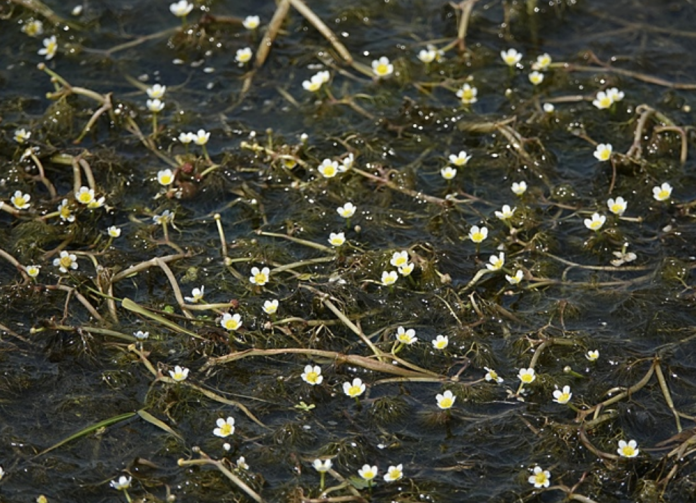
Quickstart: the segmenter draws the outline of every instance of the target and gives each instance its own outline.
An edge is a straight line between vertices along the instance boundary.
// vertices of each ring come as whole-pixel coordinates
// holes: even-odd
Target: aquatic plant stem
[[[242,480],[225,466],[222,462],[211,458],[198,447],[194,447],[192,451],[198,453],[201,457],[201,459],[191,460],[186,460],[182,458],[178,460],[178,465],[182,467],[189,466],[195,466],[210,465],[216,468],[240,489],[255,501],[259,503],[264,503],[265,500]]]

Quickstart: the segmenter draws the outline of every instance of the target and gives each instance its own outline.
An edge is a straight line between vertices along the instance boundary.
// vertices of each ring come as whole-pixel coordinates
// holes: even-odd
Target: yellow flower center
[[[400,267],[406,264],[408,260],[408,259],[402,256],[397,256],[399,257],[394,260],[394,264],[396,267]]]
[[[220,431],[221,435],[225,436],[229,436],[231,433],[231,428],[232,428],[229,423],[226,423],[220,427]]]
[[[461,97],[462,101],[470,101],[474,96],[473,90],[471,89],[464,89],[463,88]]]
[[[389,470],[388,476],[389,474],[390,479],[395,480],[401,477],[401,471],[397,469],[394,468],[394,469]]]
[[[87,204],[93,201],[93,195],[88,191],[83,191],[85,192],[80,192],[78,195],[78,201],[84,204]]]
[[[669,196],[669,192],[664,190],[660,190],[660,191],[657,195],[660,200],[663,200],[668,198]]]
[[[485,236],[480,232],[476,232],[471,235],[471,240],[476,243],[478,243],[482,242],[485,238]]]
[[[70,208],[67,206],[62,206],[60,210],[60,217],[63,219],[67,220],[70,218],[71,214]]]
[[[497,372],[493,371],[489,371],[489,375],[492,380],[496,380],[498,379],[498,375]]]
[[[161,176],[160,183],[164,185],[169,185],[171,182],[172,184],[173,179],[172,175],[168,174],[166,174]]]
[[[447,409],[452,407],[453,403],[453,399],[448,397],[444,397],[446,398],[441,399],[439,403],[439,406],[444,409]]]
[[[388,65],[383,63],[379,63],[376,67],[375,70],[378,75],[386,75],[389,73],[389,69]]]
[[[261,272],[258,272],[254,277],[256,284],[261,285],[265,284],[267,282],[267,278],[265,274]]]
[[[611,106],[612,104],[612,100],[610,96],[607,96],[598,101],[600,105],[603,108],[607,108]]]
[[[350,397],[354,397],[359,395],[361,392],[361,388],[358,386],[352,385],[348,390],[348,394]]]
[[[225,328],[228,330],[237,330],[239,327],[239,322],[233,318],[229,318],[225,323]]]
[[[623,212],[623,205],[616,203],[612,205],[611,210],[614,213],[620,213],[622,210]]]
[[[318,378],[319,374],[313,371],[306,373],[306,380],[310,383],[316,383]]]
[[[533,377],[531,374],[527,373],[521,375],[521,381],[525,383],[530,383],[533,381]]]
[[[602,220],[595,220],[591,222],[590,227],[592,230],[596,230],[600,228],[602,226],[603,222],[600,221]]]
[[[627,457],[631,457],[635,455],[635,450],[632,446],[628,445],[627,445],[622,448],[622,450],[623,454]]]
[[[363,472],[362,477],[367,480],[370,480],[374,478],[376,474],[371,470],[365,472]]]
[[[24,196],[19,196],[14,198],[14,202],[16,206],[23,206],[26,204],[26,200]]]
[[[569,401],[570,399],[570,395],[567,393],[563,393],[558,397],[558,401],[562,403],[565,403]]]
[[[546,483],[547,479],[547,478],[544,472],[543,471],[539,473],[538,472],[535,476],[534,475],[536,484],[540,485],[544,485]]]
[[[326,165],[323,169],[322,174],[326,177],[331,177],[335,176],[336,172],[336,168],[331,164],[330,165]]]
[[[70,269],[72,265],[73,262],[70,256],[66,255],[66,256],[61,257],[59,262],[62,267],[66,269]]]

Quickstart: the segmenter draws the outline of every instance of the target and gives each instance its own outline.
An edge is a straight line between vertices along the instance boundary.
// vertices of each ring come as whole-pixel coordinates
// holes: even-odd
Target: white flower
[[[117,480],[115,479],[110,482],[111,487],[117,490],[125,490],[129,488],[131,484],[132,477],[126,476],[122,476]]]
[[[398,275],[397,271],[393,271],[387,272],[388,271],[383,271],[381,278],[381,283],[385,286],[389,286],[393,284],[397,281],[398,277]]]
[[[240,469],[245,470],[249,470],[249,466],[246,462],[244,456],[241,456],[237,459],[236,464],[237,468]]]
[[[259,286],[263,286],[269,281],[270,271],[268,267],[264,267],[260,271],[258,267],[253,267],[251,270],[250,282]]]
[[[448,345],[449,341],[447,336],[442,335],[438,335],[433,341],[432,339],[432,344],[434,348],[440,350],[444,350]]]
[[[409,258],[408,252],[404,250],[405,251],[394,252],[390,261],[390,264],[398,268],[408,264]]]
[[[549,471],[545,470],[538,466],[536,466],[533,471],[533,475],[528,478],[529,483],[534,485],[535,488],[539,488],[544,487],[544,488],[549,487],[550,483],[550,479],[551,475]]]
[[[43,23],[39,20],[30,19],[22,26],[21,31],[30,36],[33,37],[43,34]]]
[[[605,93],[612,101],[613,102],[617,102],[621,101],[624,97],[624,92],[620,91],[618,88],[614,87],[612,88],[608,88],[605,92]]]
[[[627,203],[622,197],[618,197],[615,201],[613,198],[608,199],[607,204],[610,211],[615,214],[620,216],[623,215],[627,207]]]
[[[467,154],[465,151],[461,151],[457,154],[449,154],[449,162],[458,167],[464,166],[468,163],[472,156]]]
[[[452,391],[447,390],[442,394],[437,394],[436,397],[437,404],[440,409],[446,410],[451,408],[454,404],[456,400],[456,396],[453,395]]]
[[[243,26],[247,29],[249,30],[253,30],[257,28],[260,24],[260,20],[259,16],[255,15],[250,15],[245,18],[242,22]]]
[[[315,459],[312,464],[316,471],[321,473],[329,471],[332,467],[332,463],[331,459],[327,459],[322,461],[321,459]]]
[[[637,258],[636,254],[632,252],[627,252],[628,243],[625,243],[620,251],[616,251],[612,252],[617,259],[611,260],[611,264],[616,267],[620,266],[624,263],[632,262]]]
[[[661,186],[657,186],[652,189],[653,193],[653,197],[658,201],[664,201],[669,199],[671,195],[673,188],[668,182],[664,182]]]
[[[595,107],[599,109],[605,109],[611,107],[614,101],[612,97],[603,91],[599,91],[596,96],[595,100],[592,102]]]
[[[41,266],[37,265],[30,265],[24,267],[25,272],[32,278],[35,278],[39,275]]]
[[[360,378],[354,378],[353,382],[345,382],[343,385],[343,390],[346,395],[352,398],[357,397],[364,393],[366,389],[365,385]]]
[[[384,480],[387,482],[398,481],[403,477],[403,466],[404,465],[400,464],[396,466],[389,466],[387,472],[384,476]]]
[[[634,440],[630,440],[628,443],[623,440],[618,441],[618,447],[617,451],[620,456],[630,458],[636,457],[639,453],[639,449],[637,447],[637,442]]]
[[[272,315],[276,313],[279,306],[279,302],[276,298],[272,300],[268,300],[264,301],[262,308],[265,313],[269,315]]]
[[[194,5],[185,0],[181,0],[177,2],[170,4],[170,10],[172,14],[178,17],[184,17],[188,15],[193,9]]]
[[[21,128],[14,131],[14,137],[13,135],[14,141],[15,141],[20,144],[21,144],[28,140],[31,136],[31,132],[28,131],[23,128]]]
[[[22,193],[19,189],[14,194],[10,199],[11,202],[16,209],[23,210],[28,209],[30,206],[31,195]]]
[[[547,53],[538,56],[534,64],[533,62],[532,69],[534,70],[543,71],[547,70],[552,62],[552,57]]]
[[[524,274],[522,270],[517,270],[514,276],[511,276],[506,274],[505,277],[508,282],[512,285],[515,285],[520,283],[523,278]]]
[[[555,106],[551,103],[544,103],[542,107],[544,111],[544,112],[549,113],[549,114],[554,112],[555,110]]]
[[[504,205],[501,211],[496,211],[494,212],[496,217],[501,220],[506,220],[511,219],[516,209],[515,207],[511,209],[509,205]]]
[[[225,419],[219,417],[216,421],[217,428],[213,429],[213,434],[218,437],[225,438],[233,434],[235,430],[235,421],[233,417],[228,417]]]
[[[522,58],[522,54],[515,49],[511,48],[506,51],[501,51],[500,55],[502,59],[508,66],[513,67],[517,65]]]
[[[173,173],[171,169],[168,168],[164,170],[160,170],[157,174],[157,179],[160,184],[164,186],[168,186],[172,184],[175,178]]]
[[[349,153],[342,161],[340,166],[339,167],[339,171],[341,172],[345,172],[351,169],[353,165],[354,161],[354,155],[353,153]]]
[[[135,338],[141,341],[145,340],[149,338],[149,332],[137,331],[133,334]]]
[[[457,169],[449,166],[446,167],[441,169],[441,175],[445,180],[449,180],[453,179],[456,175],[457,173]]]
[[[75,197],[78,202],[85,205],[88,205],[93,202],[95,198],[95,194],[94,189],[89,188],[85,186],[83,186],[75,193]]]
[[[488,234],[488,230],[485,226],[479,227],[474,225],[471,228],[468,235],[471,240],[475,243],[480,243],[487,238]]]
[[[456,94],[464,105],[472,104],[477,102],[477,88],[469,85],[470,84],[466,83],[458,90]]]
[[[250,61],[252,57],[252,52],[251,48],[247,47],[246,48],[238,49],[236,52],[235,59],[240,66]]]
[[[311,385],[320,385],[323,381],[323,377],[321,374],[321,368],[318,366],[306,365],[304,371],[301,375],[301,378],[306,382]]]
[[[241,327],[243,323],[241,319],[241,315],[238,313],[232,315],[229,313],[225,313],[221,319],[220,323],[222,327],[229,331],[236,331]]]
[[[611,144],[598,144],[593,154],[598,161],[603,162],[609,160],[612,154],[613,149]]]
[[[517,182],[513,182],[511,189],[515,194],[519,196],[523,195],[526,191],[527,189],[527,185],[525,181],[522,181],[518,183]]]
[[[149,111],[153,113],[157,113],[163,110],[163,109],[165,105],[161,100],[156,98],[157,99],[149,99],[146,101],[146,105]]]
[[[372,466],[365,464],[362,468],[357,471],[360,477],[367,481],[373,480],[377,475],[378,471],[377,466]]]
[[[390,61],[387,57],[380,57],[379,59],[372,62],[372,67],[374,75],[379,78],[386,77],[392,74],[394,70],[394,68]]]
[[[497,383],[501,383],[505,380],[498,375],[496,371],[487,367],[483,367],[487,372],[484,377],[486,381],[494,381]]]
[[[539,85],[543,82],[544,78],[544,74],[540,72],[536,71],[534,71],[530,73],[528,77],[530,82],[535,86]]]
[[[417,56],[420,61],[426,64],[428,64],[439,58],[438,51],[434,46],[428,45],[426,49],[420,50]]]
[[[210,132],[206,132],[205,130],[201,129],[196,133],[195,134],[191,133],[193,136],[193,140],[196,144],[201,146],[206,144],[209,140],[210,136]]]
[[[586,359],[590,361],[596,361],[599,357],[599,351],[597,350],[588,350],[586,354],[585,355]]]
[[[337,212],[338,212],[340,216],[347,219],[352,217],[355,213],[357,208],[350,202],[346,202],[343,206],[337,208]]]
[[[490,271],[498,271],[504,266],[505,262],[505,256],[504,252],[500,252],[498,256],[492,254],[489,258],[489,263],[486,264],[486,268]]]
[[[302,85],[304,89],[311,92],[315,92],[320,89],[324,82],[321,76],[320,77],[317,73],[308,80],[303,81]]]
[[[58,47],[57,41],[55,35],[44,39],[43,42],[44,47],[38,50],[38,54],[45,56],[45,59],[48,60],[52,59],[55,55],[57,51]]]
[[[584,224],[587,228],[594,231],[598,231],[604,224],[606,220],[606,216],[602,215],[598,213],[594,213],[591,219],[585,219]]]
[[[87,208],[92,209],[94,209],[99,208],[103,206],[105,202],[105,197],[103,196],[98,199],[93,200],[87,204]]]
[[[68,253],[67,251],[61,251],[59,258],[54,258],[53,264],[55,267],[59,267],[60,272],[67,273],[70,269],[74,270],[78,268],[78,264],[76,260],[76,255]]]
[[[327,158],[323,160],[323,162],[318,166],[317,170],[326,178],[332,178],[336,176],[339,171],[337,162]]]
[[[415,343],[419,339],[415,335],[415,330],[411,329],[405,330],[403,326],[399,326],[395,335],[396,338],[400,343],[408,345]]]
[[[176,365],[174,371],[170,370],[169,373],[171,377],[174,381],[180,382],[186,380],[188,376],[189,372],[188,368]]]
[[[117,238],[121,236],[122,231],[119,227],[113,226],[111,226],[107,228],[107,234],[112,238]]]
[[[331,245],[335,247],[339,247],[343,245],[346,241],[344,232],[335,233],[331,232],[328,240]]]
[[[190,143],[196,139],[196,134],[189,132],[187,133],[181,132],[178,137],[178,141],[186,145]]]
[[[2,477],[3,479],[5,473],[3,468],[0,465],[0,480],[2,480]]]
[[[518,373],[518,377],[522,383],[528,384],[534,381],[536,377],[535,372],[533,368],[521,368]]]
[[[175,213],[168,210],[164,210],[161,215],[157,215],[153,216],[153,221],[158,225],[164,225],[173,222],[175,217]]]
[[[146,92],[149,98],[154,99],[161,99],[164,95],[166,91],[166,86],[158,84],[154,84],[153,86],[146,89]]]
[[[400,266],[398,269],[399,274],[400,274],[405,277],[410,275],[414,269],[415,265],[414,263],[407,263],[407,264]]]
[[[204,286],[199,287],[201,288],[193,288],[192,291],[192,296],[190,297],[185,297],[184,299],[188,302],[192,303],[196,303],[200,302],[203,298],[204,294]]]
[[[562,390],[556,389],[553,393],[553,397],[554,397],[553,401],[560,404],[567,404],[570,400],[572,398],[572,394],[569,386],[564,386]]]

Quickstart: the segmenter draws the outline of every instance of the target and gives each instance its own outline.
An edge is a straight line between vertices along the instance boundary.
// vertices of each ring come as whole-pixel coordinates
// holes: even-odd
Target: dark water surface
[[[694,267],[696,242],[693,109],[696,86],[696,4],[692,1],[474,1],[465,42],[456,44],[458,21],[469,2],[373,0],[307,2],[357,62],[351,67],[308,20],[291,7],[266,61],[237,65],[236,50],[250,46],[255,56],[277,6],[271,1],[198,2],[183,27],[165,2],[88,1],[78,17],[69,3],[0,1],[0,329],[0,501],[146,501],[235,501],[564,502],[696,502],[696,472],[693,467],[696,366]],[[380,280],[395,252],[406,250],[415,270],[387,287]],[[167,86],[155,136],[145,88],[157,83]],[[352,153],[353,167],[329,179],[316,170],[325,158],[344,161]],[[464,150],[473,157],[448,181],[440,175],[450,156]],[[536,88],[527,78],[534,62],[544,52],[554,60]],[[616,87],[626,96],[606,110],[592,106],[598,92]],[[80,186],[93,187],[105,206],[90,209],[75,199]],[[177,141],[181,132],[210,131],[206,148]],[[535,465],[551,472],[549,489],[535,488],[528,480]],[[63,274],[53,263],[63,250],[76,255],[78,268]],[[373,78],[371,63],[388,56],[395,72],[385,79]],[[314,459],[332,459],[322,500]],[[346,396],[342,386],[358,376],[368,387],[358,400]],[[314,94],[301,85],[322,69],[332,78]],[[300,377],[307,365],[320,365],[324,382],[313,387]],[[447,52],[427,66],[416,55],[430,43]],[[213,434],[217,419],[235,419],[235,433],[223,439]],[[270,281],[261,287],[248,281],[253,266],[270,268]],[[455,93],[466,83],[478,89],[477,102],[465,106]],[[524,55],[515,69],[506,67],[499,53],[513,47]],[[398,327],[415,330],[417,342],[400,347],[395,340]],[[36,53],[55,34],[59,52],[49,61]],[[357,473],[365,463],[380,470],[370,489]],[[620,440],[637,441],[638,457],[618,457]],[[230,332],[219,323],[225,313],[241,315],[242,327]],[[610,161],[600,162],[592,155],[598,142],[614,146]],[[451,410],[438,409],[436,396],[449,389],[457,398]],[[472,225],[488,227],[488,238],[476,245],[467,237]],[[622,217],[610,213],[606,199],[621,197],[628,202]],[[505,253],[504,270],[483,273],[490,256]],[[655,200],[652,188],[667,182],[674,188],[668,200]],[[554,403],[553,391],[568,385],[573,395],[568,404]],[[33,19],[43,21],[43,34],[32,37],[21,31]],[[187,379],[177,384],[169,376],[176,365],[191,369]],[[133,477],[127,494],[109,486],[119,476]],[[14,192],[31,195],[29,209],[14,209]],[[205,299],[196,303],[176,298],[202,286]],[[240,22],[247,15],[260,15],[260,28],[249,32]],[[584,224],[596,211],[607,220],[597,232]],[[403,464],[403,479],[385,482],[388,467]],[[335,210],[348,201],[358,208],[348,222]],[[517,372],[534,367],[535,381],[521,387]],[[166,187],[158,183],[157,173],[170,168],[176,180]],[[75,219],[68,222],[55,213],[64,198]],[[152,220],[166,210],[176,215],[166,229]],[[333,249],[328,234],[344,231],[346,243]],[[516,209],[508,222],[495,217],[504,204]],[[621,250],[635,253],[634,261],[611,264]],[[505,379],[498,384],[484,380],[487,366]],[[261,309],[272,298],[280,302],[275,316]],[[32,133],[21,145],[13,137],[20,127]],[[445,350],[431,344],[438,334],[449,337]],[[520,197],[510,187],[523,180],[529,187]],[[18,266],[41,265],[34,279]],[[515,286],[505,279],[520,270],[524,278]],[[149,331],[148,340],[136,341],[135,331]],[[110,225],[121,230],[120,237],[108,238]],[[82,130],[103,105],[89,132]],[[224,251],[215,215],[227,240]]]

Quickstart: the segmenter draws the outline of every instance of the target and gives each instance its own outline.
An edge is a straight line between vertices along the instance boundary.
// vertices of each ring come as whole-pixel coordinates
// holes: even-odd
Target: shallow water
[[[196,448],[223,464],[265,501],[562,501],[567,495],[604,503],[694,500],[690,443],[695,379],[693,290],[694,234],[693,90],[696,86],[693,2],[540,2],[531,16],[524,2],[475,2],[463,52],[454,47],[439,61],[425,66],[415,55],[430,42],[442,49],[455,39],[460,12],[446,2],[365,0],[351,3],[333,1],[308,3],[364,68],[345,64],[323,36],[293,8],[263,66],[235,64],[236,49],[249,46],[255,53],[275,10],[275,2],[215,2],[197,5],[183,30],[166,3],[109,1],[86,3],[80,17],[70,16],[71,5],[45,3],[74,25],[56,24],[19,2],[2,4],[0,96],[2,176],[1,248],[0,437],[0,501],[121,501],[128,497],[108,485],[122,474],[133,477],[127,496],[140,501],[254,501],[235,482],[211,465],[179,466],[178,460],[201,460]],[[45,93],[59,90],[37,66],[42,39],[56,33],[60,50],[46,65],[70,84],[109,96],[112,104],[79,143],[74,143],[100,104],[80,91],[50,100]],[[394,252],[407,250],[415,271],[389,287],[380,283]],[[145,88],[157,83],[167,85],[155,139]],[[91,210],[74,200],[75,188],[89,184],[89,171],[106,206]],[[330,180],[316,170],[324,158],[339,160],[354,154],[354,167]],[[546,52],[554,59],[541,85],[533,88],[527,76],[537,55]],[[591,105],[598,90],[618,86],[626,97],[605,111]],[[203,128],[211,133],[206,148],[180,145],[178,134]],[[449,182],[439,173],[461,149],[473,157]],[[320,477],[311,464],[317,458],[332,458],[333,468],[326,476],[327,500],[320,499]],[[384,80],[369,76],[371,61],[387,55],[396,71]],[[303,90],[302,82],[326,68],[332,79],[315,94]],[[52,265],[61,250],[76,254],[78,268],[66,275]],[[173,281],[185,297],[203,285],[205,310],[177,301]],[[536,465],[551,472],[550,489],[536,489],[527,480]],[[343,383],[359,376],[368,386],[358,401],[343,394]],[[212,435],[218,418],[234,417],[236,432],[225,439]],[[455,93],[466,82],[478,88],[478,102],[464,107]],[[617,458],[618,441],[636,439],[640,453],[635,459]],[[323,382],[312,387],[300,377],[306,364],[321,365]],[[398,348],[394,338],[399,326],[415,329],[418,342]],[[524,54],[518,68],[507,69],[499,54],[512,46]],[[270,282],[257,287],[248,281],[252,267],[270,267]],[[230,332],[219,325],[223,313],[240,313],[243,327]],[[30,209],[14,211],[10,199],[17,189],[32,196]],[[606,199],[622,196],[629,204],[621,219],[608,211]],[[44,34],[33,38],[20,31],[30,18],[44,20]],[[371,490],[357,474],[366,462],[380,470]],[[486,225],[490,235],[478,246],[466,237],[472,225]],[[457,396],[453,408],[442,412],[434,397],[448,389]],[[553,403],[553,390],[568,385],[572,391],[571,406]],[[505,270],[478,275],[499,252],[505,252]],[[668,201],[655,201],[652,188],[667,181],[674,187]],[[52,214],[65,197],[76,218],[72,223]],[[594,143],[612,143],[611,161],[597,162]],[[245,31],[240,20],[251,13],[261,17],[260,32]],[[383,477],[390,465],[403,464],[403,479],[387,483]],[[636,259],[617,266],[610,264],[625,243]],[[177,384],[168,377],[177,364],[191,369],[187,380]],[[349,200],[359,209],[348,223],[335,210]],[[175,182],[167,188],[157,183],[158,171],[176,169]],[[533,365],[536,381],[521,388],[517,372]],[[253,349],[269,351],[228,362],[213,359]],[[152,219],[167,209],[176,215],[166,231]],[[596,211],[608,219],[594,232],[583,224]],[[505,203],[517,209],[509,224],[494,216]],[[347,242],[335,250],[328,242],[329,233],[344,231]],[[42,267],[32,280],[12,262]],[[686,160],[681,163],[679,127],[689,139]],[[484,381],[485,367],[496,369],[504,383]],[[12,138],[18,127],[32,132],[21,147]],[[430,343],[440,333],[449,337],[447,349],[438,350]],[[263,302],[279,299],[277,315],[263,313]],[[654,109],[636,139],[635,130],[646,107]],[[218,213],[227,244],[226,261],[214,215]],[[530,187],[521,197],[509,189],[522,180]],[[519,269],[524,274],[519,286],[505,280]],[[134,263],[143,265],[136,275],[118,275]],[[151,335],[141,344],[132,335],[138,329]],[[418,367],[411,376],[397,379],[407,365]],[[108,239],[108,226],[121,228],[120,237]],[[599,350],[596,362],[585,358],[588,350]],[[294,169],[283,165],[282,158],[299,161]],[[86,431],[111,417],[114,424]],[[150,260],[170,256],[166,266]]]

